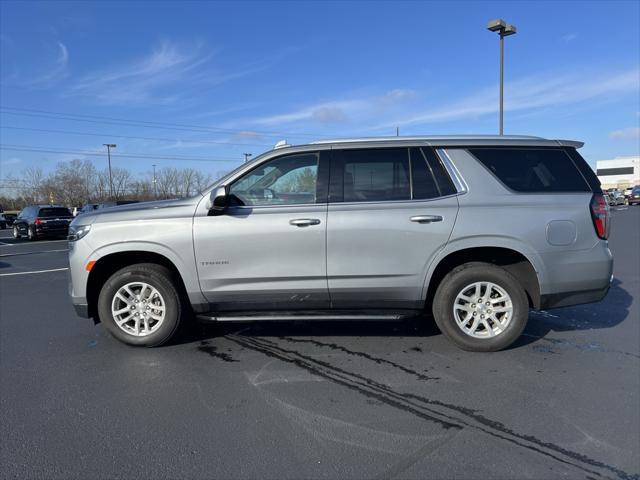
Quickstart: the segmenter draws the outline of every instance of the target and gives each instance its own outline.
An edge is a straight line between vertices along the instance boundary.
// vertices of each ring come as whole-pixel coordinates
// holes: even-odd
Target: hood
[[[107,222],[126,221],[152,219],[173,218],[189,216],[193,216],[195,208],[202,197],[197,196],[183,199],[142,202],[104,208],[79,215],[74,219],[73,224],[80,225]]]

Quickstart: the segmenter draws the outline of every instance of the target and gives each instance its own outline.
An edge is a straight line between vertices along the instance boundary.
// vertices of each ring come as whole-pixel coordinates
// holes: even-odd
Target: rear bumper
[[[585,291],[570,292],[566,292],[554,294],[541,295],[541,309],[549,309],[568,306],[598,302],[602,300],[608,293],[610,286],[608,284],[605,288]]]
[[[68,236],[68,227],[58,228],[40,228],[36,227],[36,234],[39,236]]]
[[[599,241],[592,249],[579,251],[564,251],[542,254],[541,256],[545,266],[546,274],[546,280],[541,286],[541,296],[540,300],[541,308],[552,308],[597,302],[603,299],[609,290],[613,275],[613,257],[606,241]]]

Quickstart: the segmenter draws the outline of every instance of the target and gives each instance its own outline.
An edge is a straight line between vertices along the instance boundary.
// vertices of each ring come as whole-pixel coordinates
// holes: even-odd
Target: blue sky
[[[640,2],[333,2],[317,3],[295,2],[0,2],[0,178],[18,174],[29,165],[51,169],[58,161],[89,157],[101,169],[106,158],[76,153],[104,150],[103,143],[117,143],[114,165],[125,166],[143,174],[151,171],[151,165],[195,167],[215,174],[239,164],[245,152],[258,155],[282,138],[296,144],[319,138],[359,135],[393,135],[398,125],[401,134],[497,133],[498,37],[485,29],[487,21],[500,16],[518,27],[518,34],[506,39],[506,133],[585,140],[583,155],[590,161],[640,153]],[[138,155],[145,158],[120,157],[116,154]]]

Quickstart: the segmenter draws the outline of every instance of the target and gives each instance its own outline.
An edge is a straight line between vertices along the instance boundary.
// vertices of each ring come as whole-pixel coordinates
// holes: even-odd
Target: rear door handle
[[[410,217],[411,222],[423,223],[426,223],[439,222],[443,220],[443,217],[438,215],[419,215]]]
[[[317,225],[321,223],[320,219],[307,218],[303,218],[301,219],[293,219],[289,221],[290,225],[300,227],[304,227],[313,225]]]

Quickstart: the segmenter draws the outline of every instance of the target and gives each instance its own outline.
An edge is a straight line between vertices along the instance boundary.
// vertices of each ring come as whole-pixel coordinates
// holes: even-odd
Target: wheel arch
[[[119,270],[130,265],[144,263],[150,263],[163,266],[169,270],[172,274],[180,295],[188,301],[187,290],[182,276],[179,270],[171,260],[160,253],[138,250],[129,250],[131,251],[116,252],[105,255],[99,258],[92,267],[87,280],[87,287],[86,294],[89,316],[98,320],[97,304],[100,291],[102,287],[109,277]]]
[[[540,309],[540,280],[534,264],[528,256],[521,252],[508,246],[482,246],[461,248],[448,252],[435,262],[426,283],[426,291],[425,300],[427,306],[431,305],[437,288],[446,275],[457,266],[470,262],[485,262],[499,266],[509,272],[519,280],[526,293],[530,308]]]

